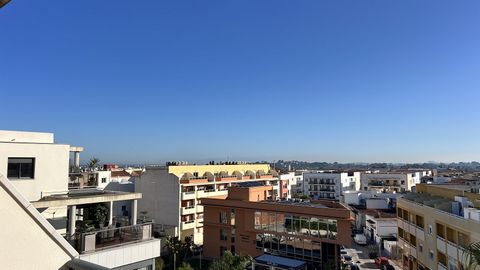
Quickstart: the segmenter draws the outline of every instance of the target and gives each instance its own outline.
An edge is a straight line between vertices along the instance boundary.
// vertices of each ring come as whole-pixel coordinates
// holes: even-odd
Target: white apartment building
[[[280,185],[280,197],[285,198],[291,199],[294,192],[293,190],[299,180],[299,176],[297,176],[295,172],[290,172],[288,173],[281,174],[279,175]]]
[[[35,210],[41,214],[42,218],[48,221],[48,228],[54,228],[55,232],[49,231],[49,233],[65,237],[70,245],[78,254],[78,259],[112,269],[132,270],[137,269],[152,269],[154,265],[154,258],[160,256],[160,240],[152,238],[152,224],[137,224],[137,201],[142,198],[142,194],[107,191],[95,188],[85,189],[69,189],[69,152],[74,152],[75,165],[79,165],[79,152],[84,149],[64,144],[56,144],[52,133],[8,131],[0,131],[0,175],[4,176],[6,180]],[[114,206],[119,202],[132,201],[131,215],[118,217],[113,215]],[[100,212],[103,219],[95,218],[95,211]]]
[[[294,172],[294,180],[292,181],[291,188],[291,192],[292,196],[296,196],[298,197],[304,195],[304,184],[303,171],[298,171]]]
[[[394,213],[382,214],[383,212],[379,211],[374,214],[366,214],[365,219],[366,221],[364,233],[368,240],[377,243],[375,244],[380,244],[382,241],[382,239],[390,239],[388,238],[394,239],[396,236],[398,230],[397,221],[396,215]]]
[[[177,228],[177,234],[182,240],[186,237],[192,237],[196,244],[203,244],[203,207],[200,203],[202,198],[217,197],[225,198],[228,194],[228,187],[245,182],[260,182],[273,188],[269,195],[271,199],[278,198],[287,192],[288,188],[281,186],[279,182],[279,177],[276,171],[270,168],[270,164],[243,164],[221,165],[202,165],[170,164],[166,166],[147,167],[145,171],[135,183],[135,191],[143,193],[143,199],[138,203],[139,211],[143,212],[158,224],[173,226]]]
[[[402,192],[411,191],[413,187],[417,184],[421,183],[421,178],[427,176],[431,176],[431,171],[427,170],[404,170],[402,171],[394,171],[384,172],[370,173],[366,172],[361,174],[361,190],[367,191],[368,190],[376,190],[384,192]]]
[[[343,200],[343,195],[345,191],[356,190],[360,187],[360,172],[349,172],[327,171],[318,171],[316,172],[306,172],[303,174],[304,188],[304,194],[315,199],[328,199]]]

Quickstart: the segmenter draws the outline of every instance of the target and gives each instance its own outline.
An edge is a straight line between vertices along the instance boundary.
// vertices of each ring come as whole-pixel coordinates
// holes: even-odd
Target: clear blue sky
[[[376,0],[294,1],[290,0],[218,1],[63,1],[14,0],[0,11],[0,129],[44,131],[54,132],[58,142],[87,147],[83,159],[95,156],[106,162],[162,162],[166,160],[258,160],[291,159],[346,162],[350,161],[385,162],[480,160],[480,1],[450,1],[428,0],[394,1]]]

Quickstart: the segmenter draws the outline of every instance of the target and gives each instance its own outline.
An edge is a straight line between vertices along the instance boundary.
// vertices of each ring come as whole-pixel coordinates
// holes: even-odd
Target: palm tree
[[[247,255],[235,255],[233,254],[229,251],[225,251],[224,255],[219,259],[213,262],[211,266],[210,265],[209,270],[223,270],[227,269],[232,270],[241,270],[245,269],[248,264],[252,261],[252,257]]]
[[[99,159],[95,157],[94,157],[90,159],[88,163],[88,167],[93,170],[97,167],[98,167],[99,163],[100,163],[100,159]]]
[[[476,242],[471,244],[465,249],[464,256],[464,264],[463,269],[466,270],[473,270],[477,269],[478,266],[480,266],[480,242]]]

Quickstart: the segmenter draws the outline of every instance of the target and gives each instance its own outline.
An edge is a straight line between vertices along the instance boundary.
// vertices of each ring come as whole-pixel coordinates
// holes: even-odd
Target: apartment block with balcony
[[[361,173],[361,190],[366,191],[374,190],[382,192],[404,192],[411,191],[413,187],[417,184],[421,183],[421,178],[427,176],[431,176],[431,171],[425,170],[416,171],[410,170],[404,170],[402,171],[376,172],[372,173],[368,172]]]
[[[245,183],[235,187],[230,188],[226,199],[209,198],[201,201],[205,209],[204,216],[204,256],[211,258],[219,258],[225,250],[229,250],[234,253],[251,255],[253,258],[266,254],[303,261],[310,265],[313,269],[328,265],[339,267],[340,245],[351,246],[351,211],[340,203],[327,200],[311,201],[288,199],[273,200],[269,198],[268,193],[272,188],[258,183]]]
[[[168,163],[167,166],[148,166],[135,185],[135,190],[142,193],[143,197],[138,206],[140,211],[159,224],[177,227],[176,235],[183,239],[191,236],[196,244],[203,244],[203,225],[204,209],[200,203],[201,199],[214,197],[225,198],[228,194],[227,189],[240,183],[258,181],[272,188],[268,195],[272,198],[280,197],[281,189],[277,172],[271,169],[269,164],[242,164],[200,165],[190,165],[179,163]]]
[[[343,201],[343,195],[345,191],[356,190],[360,187],[360,172],[319,171],[320,172],[306,172],[303,174],[304,188],[304,194],[316,199],[331,199]]]
[[[160,240],[152,238],[151,224],[137,224],[137,213],[136,209],[137,201],[143,196],[138,193],[107,191],[95,188],[69,189],[69,158],[70,152],[74,152],[75,165],[79,163],[79,153],[82,148],[63,144],[55,144],[53,133],[6,131],[0,131],[0,175],[4,175],[8,181],[41,215],[58,234],[65,238],[78,254],[79,259],[112,269],[150,269],[154,267],[154,258],[160,256]],[[126,216],[113,216],[113,208],[118,202],[130,201],[133,206],[130,214]]]
[[[480,195],[453,188],[449,185],[437,185],[419,184],[416,188],[417,192],[408,194],[398,200],[397,204],[398,238],[398,246],[405,269],[421,270],[428,269],[452,270],[461,269],[465,258],[464,253],[465,248],[471,243],[480,241],[480,207],[479,203]]]

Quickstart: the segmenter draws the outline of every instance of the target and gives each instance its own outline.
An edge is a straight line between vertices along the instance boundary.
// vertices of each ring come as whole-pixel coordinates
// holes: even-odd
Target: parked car
[[[350,270],[360,270],[359,266],[355,264],[351,264],[353,265],[350,265]]]
[[[367,240],[365,236],[366,235],[360,234],[356,234],[354,238],[355,243],[357,243],[359,245],[365,245],[367,244]]]
[[[352,257],[348,255],[343,255],[342,258],[342,264],[345,265],[352,265],[353,263]]]
[[[387,257],[377,257],[375,260],[375,265],[380,268],[385,265],[389,265],[389,262]]]

